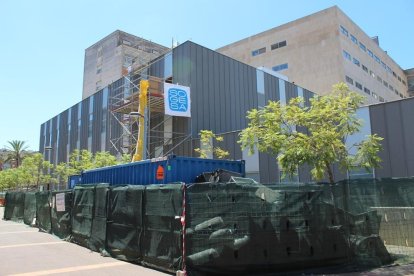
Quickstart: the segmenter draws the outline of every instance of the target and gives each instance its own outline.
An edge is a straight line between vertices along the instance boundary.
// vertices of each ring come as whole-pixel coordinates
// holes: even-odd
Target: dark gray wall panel
[[[376,168],[376,177],[387,177],[391,175],[391,163],[389,153],[389,139],[387,139],[388,134],[387,127],[385,123],[386,119],[385,109],[385,105],[375,105],[370,107],[370,114],[371,130],[372,134],[377,134],[381,137],[386,138],[381,142],[382,146],[382,150],[378,154],[382,160],[381,164],[381,168]]]
[[[407,176],[414,176],[414,120],[413,122],[414,116],[414,98],[411,98],[400,102],[402,119],[402,128],[404,131],[404,137],[405,147],[404,151],[405,155],[405,160],[407,168]]]
[[[259,160],[260,178],[260,182],[263,183],[274,183],[279,182],[280,177],[277,162],[276,157],[269,154],[263,153],[259,153]]]

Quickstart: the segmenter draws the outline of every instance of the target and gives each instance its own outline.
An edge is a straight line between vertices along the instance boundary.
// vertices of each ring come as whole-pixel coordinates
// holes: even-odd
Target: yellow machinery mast
[[[138,114],[139,112],[139,122],[138,137],[136,147],[135,154],[133,155],[132,162],[141,161],[144,155],[144,135],[146,130],[145,127],[145,110],[147,106],[147,101],[149,85],[149,81],[147,80],[141,80],[140,83],[139,105]]]

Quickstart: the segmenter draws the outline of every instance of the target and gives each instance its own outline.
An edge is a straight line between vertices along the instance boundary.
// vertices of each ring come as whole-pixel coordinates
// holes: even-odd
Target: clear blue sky
[[[119,29],[170,47],[172,37],[181,42],[191,40],[209,48],[214,49],[246,37],[332,6],[337,5],[370,36],[379,36],[381,47],[404,69],[414,67],[414,37],[412,19],[414,8],[414,0],[377,1],[359,0],[330,1],[324,0],[278,0],[261,1],[219,0],[130,1],[88,0],[57,1],[53,0],[30,1],[16,0],[0,0],[0,29],[1,33],[0,54],[0,148],[6,145],[9,140],[25,140],[32,150],[38,150],[40,125],[49,119],[81,100],[84,50],[88,47],[115,30]]]

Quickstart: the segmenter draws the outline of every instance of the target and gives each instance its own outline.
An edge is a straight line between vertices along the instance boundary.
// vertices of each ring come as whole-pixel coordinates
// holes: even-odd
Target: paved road
[[[147,275],[151,276],[170,275],[161,272],[107,257],[103,257],[99,254],[77,245],[63,241],[49,234],[39,232],[37,228],[32,228],[21,223],[2,220],[4,208],[0,206],[0,275],[18,275],[20,276],[45,275]]]

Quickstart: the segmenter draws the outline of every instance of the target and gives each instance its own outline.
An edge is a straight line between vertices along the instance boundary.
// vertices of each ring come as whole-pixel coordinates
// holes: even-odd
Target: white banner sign
[[[56,211],[59,212],[64,212],[65,210],[65,194],[63,193],[60,193],[56,194]]]
[[[176,85],[168,83],[164,83],[164,98],[165,114],[167,115],[187,117],[191,117],[191,107],[190,92],[190,88],[185,86]]]

